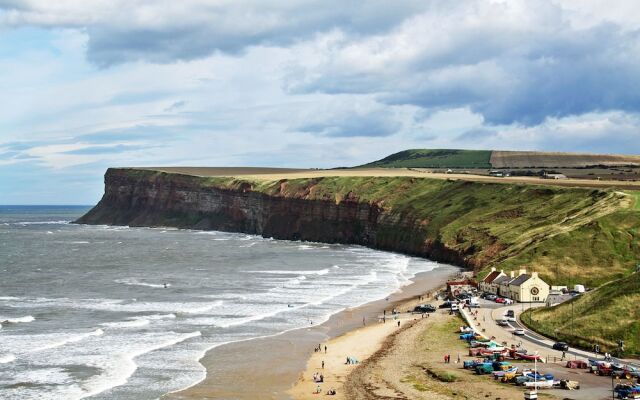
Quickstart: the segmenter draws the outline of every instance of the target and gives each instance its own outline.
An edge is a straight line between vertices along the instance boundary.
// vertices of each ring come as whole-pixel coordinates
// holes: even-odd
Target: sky
[[[0,204],[96,204],[103,191],[103,174],[108,167],[135,166],[264,166],[321,168],[359,165],[408,148],[448,148],[563,151],[640,154],[640,2],[624,0],[363,0],[355,1],[319,0],[0,0]]]

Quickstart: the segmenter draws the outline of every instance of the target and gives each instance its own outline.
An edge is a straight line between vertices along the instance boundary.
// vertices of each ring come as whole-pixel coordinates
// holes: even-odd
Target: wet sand
[[[435,270],[417,275],[411,283],[390,296],[388,300],[383,299],[337,313],[322,325],[290,331],[277,336],[234,343],[218,347],[207,353],[201,362],[207,368],[207,377],[201,382],[186,390],[166,395],[163,399],[290,399],[288,392],[298,380],[316,346],[349,331],[362,327],[363,316],[367,324],[377,324],[378,318],[385,309],[390,310],[402,303],[439,287],[451,276],[459,271],[459,268],[443,264]]]

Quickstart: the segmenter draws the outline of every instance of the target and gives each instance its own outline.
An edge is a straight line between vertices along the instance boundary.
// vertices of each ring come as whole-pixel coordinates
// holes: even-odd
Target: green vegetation
[[[589,349],[595,343],[600,345],[602,351],[617,353],[617,340],[625,340],[625,356],[640,356],[640,289],[640,273],[635,273],[627,277],[608,283],[569,302],[550,308],[535,309],[531,312],[527,311],[521,319],[533,329],[557,340],[565,340]]]
[[[438,381],[447,383],[456,381],[460,378],[455,374],[447,371],[436,369],[427,368],[425,372],[430,376],[438,380]]]
[[[423,383],[418,380],[415,375],[408,375],[401,379],[400,378],[400,382],[405,383],[410,383],[413,387],[415,389],[421,392],[424,392],[428,390],[428,387]]]
[[[640,210],[640,191],[629,191],[628,193],[635,198],[635,208],[636,210]]]
[[[492,151],[478,150],[433,149],[412,149],[399,152],[377,161],[361,166],[365,167],[402,168],[491,168],[490,159]]]

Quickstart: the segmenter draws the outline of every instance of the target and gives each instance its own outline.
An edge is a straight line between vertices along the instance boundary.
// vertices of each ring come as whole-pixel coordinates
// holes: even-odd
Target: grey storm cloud
[[[397,0],[391,8],[385,0],[370,0],[363,2],[344,2],[332,0],[263,1],[259,0],[210,1],[200,0],[188,0],[177,2],[166,0],[151,2],[140,0],[116,0],[97,5],[82,1],[69,1],[55,7],[46,0],[13,0],[0,2],[0,27],[30,25],[48,27],[75,27],[85,29],[88,36],[87,57],[95,64],[103,67],[136,60],[163,63],[201,58],[216,52],[236,54],[251,46],[262,45],[288,45],[335,28],[358,35],[374,34],[388,30],[410,16],[425,9],[425,2],[418,0]]]
[[[0,27],[38,26],[48,28],[78,28],[87,34],[87,59],[101,68],[129,62],[171,63],[201,58],[220,52],[240,56],[253,46],[278,46],[290,50],[290,60],[281,83],[287,94],[367,94],[385,106],[406,105],[428,110],[466,108],[482,116],[487,126],[510,125],[536,126],[548,119],[608,111],[640,112],[640,30],[623,22],[597,17],[607,9],[592,8],[586,21],[575,21],[574,17],[592,6],[569,0],[523,0],[501,1],[473,0],[419,0],[340,2],[333,0],[268,1],[254,0],[196,0],[172,1],[117,0],[97,3],[79,0],[69,0],[55,5],[47,0],[0,1]],[[299,130],[330,136],[387,136],[399,129],[391,120],[371,114],[349,118],[327,116],[327,121],[310,123]],[[318,37],[338,32],[336,41],[306,53],[308,60],[296,53],[296,47],[313,46]]]

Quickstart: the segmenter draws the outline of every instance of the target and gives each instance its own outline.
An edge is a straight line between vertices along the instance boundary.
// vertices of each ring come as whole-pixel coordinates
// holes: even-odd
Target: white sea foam
[[[165,283],[160,284],[154,283],[150,283],[137,280],[139,279],[133,278],[125,278],[123,279],[118,279],[114,280],[114,282],[132,286],[139,286],[155,288],[165,288]],[[170,283],[166,283],[166,287],[170,287],[171,285]]]
[[[68,344],[75,343],[79,342],[83,340],[92,337],[104,335],[104,331],[101,329],[97,329],[90,332],[74,335],[68,336],[61,340],[52,342],[45,345],[32,350],[29,352],[38,352],[52,349],[64,346]]]
[[[106,369],[100,374],[92,377],[82,385],[82,393],[78,398],[82,399],[87,397],[94,396],[108,390],[125,384],[138,368],[135,359],[145,354],[171,346],[192,338],[201,336],[201,332],[197,331],[189,333],[182,334],[158,343],[150,344],[132,350],[119,356],[119,362],[115,363],[114,367]]]
[[[69,243],[76,244],[90,244],[90,242],[88,241],[73,241]]]
[[[29,315],[27,316],[16,318],[10,318],[0,317],[0,322],[12,324],[25,323],[33,322],[35,319],[33,316]]]
[[[123,321],[115,322],[110,322],[99,324],[102,326],[109,328],[135,328],[142,327],[146,326],[150,324],[150,320],[143,318],[134,318]]]
[[[36,225],[55,225],[68,224],[71,222],[67,220],[58,220],[56,221],[25,221],[15,222],[10,225],[14,225],[23,226]]]
[[[12,362],[17,358],[12,354],[8,354],[6,355],[0,356],[0,364],[4,364]]]
[[[264,270],[244,271],[247,273],[271,274],[276,275],[298,275],[302,274],[309,275],[326,275],[331,271],[327,268],[319,270]]]

